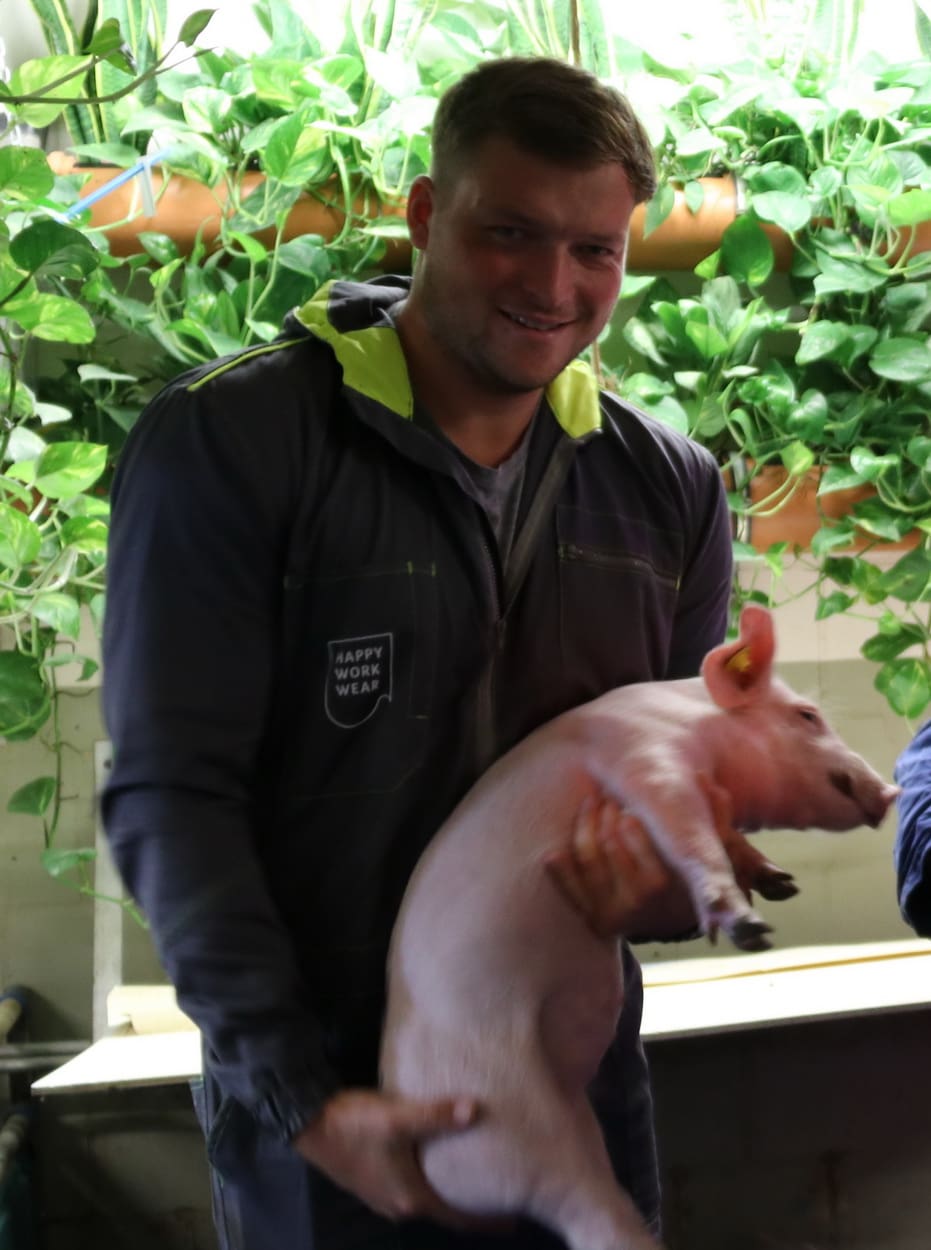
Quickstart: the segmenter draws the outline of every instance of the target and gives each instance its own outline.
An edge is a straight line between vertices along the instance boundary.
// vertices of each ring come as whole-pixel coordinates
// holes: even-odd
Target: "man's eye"
[[[491,226],[491,232],[497,239],[507,242],[514,242],[522,240],[526,237],[526,232],[519,226]]]
[[[613,250],[609,247],[601,245],[587,244],[582,246],[580,250],[586,255],[596,258],[611,258],[614,254]]]

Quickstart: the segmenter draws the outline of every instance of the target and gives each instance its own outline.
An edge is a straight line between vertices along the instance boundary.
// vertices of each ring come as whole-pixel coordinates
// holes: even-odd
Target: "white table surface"
[[[797,948],[759,953],[643,964],[645,995],[642,1035],[647,1041],[751,1029],[769,1026],[921,1008],[931,1006],[931,942],[920,938],[891,942]]]
[[[60,1067],[33,1082],[31,1088],[35,1096],[184,1083],[201,1073],[200,1036],[196,1031],[182,1030],[170,1033],[131,1034],[102,1038]]]
[[[819,1020],[931,1007],[931,942],[911,938],[904,941],[804,948],[644,964],[645,1001],[642,1035],[649,1042]],[[37,1096],[180,1083],[201,1074],[200,1035],[176,1008],[157,1017],[164,1031],[106,1037],[31,1085]]]

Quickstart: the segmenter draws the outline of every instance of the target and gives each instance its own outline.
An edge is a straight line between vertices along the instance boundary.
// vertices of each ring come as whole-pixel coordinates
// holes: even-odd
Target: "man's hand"
[[[591,930],[601,937],[648,937],[655,940],[680,936],[695,928],[697,921],[692,901],[684,881],[663,861],[643,824],[605,795],[585,801],[578,815],[570,845],[547,859],[546,867],[558,888],[585,918]],[[726,848],[744,840],[732,828],[729,795],[704,777],[697,779],[708,800],[718,834]]]
[[[393,1220],[425,1218],[449,1225],[463,1225],[467,1220],[441,1201],[425,1179],[418,1157],[418,1144],[440,1134],[463,1131],[476,1122],[479,1109],[472,1099],[448,1100],[425,1103],[402,1100],[372,1090],[352,1089],[336,1093],[292,1142],[305,1159],[381,1215]]]

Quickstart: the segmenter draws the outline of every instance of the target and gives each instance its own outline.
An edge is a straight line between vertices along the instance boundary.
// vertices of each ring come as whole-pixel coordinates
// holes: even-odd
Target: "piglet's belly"
[[[540,1005],[538,1016],[539,1044],[560,1087],[569,1094],[584,1089],[594,1078],[601,1060],[614,1037],[623,1001],[622,974],[620,960],[616,956],[608,961],[600,961],[602,976],[597,976],[599,968],[585,968],[573,983],[555,987]]]
[[[426,950],[405,978],[403,960],[394,965],[383,1043],[382,1080],[391,1091],[426,1098],[469,1094],[488,1100],[509,1090],[526,1096],[534,1081],[547,1078],[568,1094],[584,1090],[613,1038],[623,999],[622,970],[618,944],[595,939],[579,924],[579,931],[556,943],[516,944],[476,939],[442,962],[443,977],[434,977],[427,969],[438,969]]]

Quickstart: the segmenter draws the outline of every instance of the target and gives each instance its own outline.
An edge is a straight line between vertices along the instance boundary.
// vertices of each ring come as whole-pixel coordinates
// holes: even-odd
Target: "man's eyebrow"
[[[489,202],[482,208],[487,217],[506,221],[510,224],[546,231],[552,228],[547,222],[514,207]],[[581,236],[590,242],[616,247],[623,243],[623,232],[608,234],[581,230]]]
[[[529,226],[542,224],[538,219],[516,207],[496,203],[492,201],[482,206],[486,215],[498,218],[505,218],[512,222]]]

